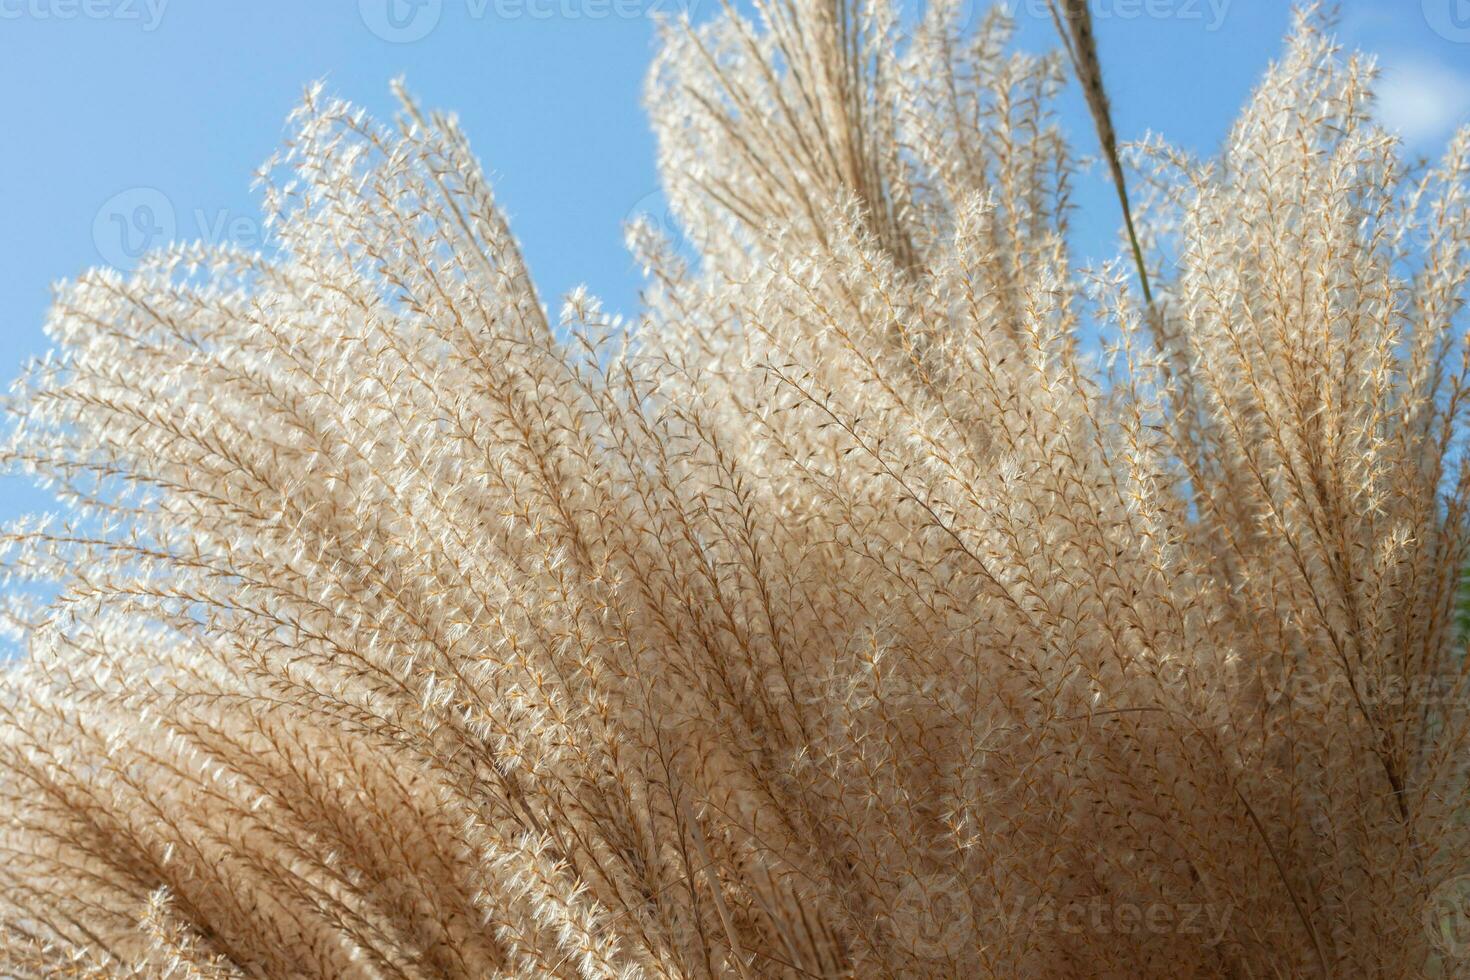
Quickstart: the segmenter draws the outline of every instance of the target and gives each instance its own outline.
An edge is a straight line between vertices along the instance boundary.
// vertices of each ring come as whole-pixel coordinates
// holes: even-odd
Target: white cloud
[[[1409,146],[1427,150],[1445,140],[1457,127],[1470,123],[1470,77],[1441,65],[1422,60],[1385,64],[1377,88],[1378,99],[1377,116],[1384,126],[1399,133]]]

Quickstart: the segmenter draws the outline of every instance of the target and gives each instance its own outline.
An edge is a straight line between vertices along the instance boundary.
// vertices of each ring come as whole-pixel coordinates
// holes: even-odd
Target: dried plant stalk
[[[387,127],[314,89],[292,120],[293,138],[263,172],[271,252],[177,245],[126,276],[96,270],[60,290],[48,326],[57,348],[16,387],[8,462],[55,485],[69,511],[6,536],[11,576],[55,582],[55,600],[10,609],[27,654],[4,673],[0,710],[0,971],[12,977],[1412,977],[1456,975],[1470,862],[1464,809],[1468,685],[1454,599],[1467,548],[1465,286],[1470,273],[1469,131],[1431,174],[1416,174],[1369,118],[1372,66],[1340,54],[1318,20],[1306,13],[1214,163],[1147,146],[1148,240],[1172,242],[1156,333],[1115,269],[1078,269],[1065,247],[1071,155],[1050,114],[1063,62],[1009,53],[1003,15],[963,33],[955,0],[937,3],[906,42],[891,6],[770,0],[756,25],[732,11],[707,26],[670,25],[648,84],[667,193],[698,256],[636,224],[628,237],[648,276],[643,308],[628,326],[578,291],[553,322],[455,122],[412,107]],[[1089,357],[1085,323],[1103,324],[1109,357]]]
[[[1060,0],[1063,10],[1058,10],[1058,0],[1048,0],[1048,6],[1075,72],[1094,122],[1101,150],[1107,163],[1120,205],[1145,304],[1151,307],[1153,300],[1144,253],[1137,234],[1129,195],[1112,119],[1110,105],[1103,82],[1102,67],[1092,23],[1091,10],[1087,0]]]

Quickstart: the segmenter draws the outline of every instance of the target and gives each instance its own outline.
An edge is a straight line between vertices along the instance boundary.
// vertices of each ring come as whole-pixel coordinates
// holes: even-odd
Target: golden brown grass
[[[21,977],[1423,977],[1457,970],[1454,899],[1468,895],[1466,667],[1453,604],[1467,549],[1465,285],[1470,272],[1469,132],[1431,173],[1416,173],[1369,118],[1371,71],[1305,16],[1215,161],[1194,161],[1157,143],[1139,149],[1158,323],[1151,326],[1119,272],[1078,268],[1065,245],[1071,154],[1050,113],[1063,63],[1007,53],[1003,18],[961,37],[946,2],[900,47],[891,7],[767,0],[760,25],[730,15],[693,30],[671,25],[649,86],[667,193],[699,254],[693,262],[641,225],[628,238],[648,274],[644,308],[625,326],[578,293],[550,323],[476,162],[453,121],[407,108],[393,127],[313,91],[263,178],[276,248],[266,256],[185,245],[151,257],[134,276],[96,270],[60,291],[48,326],[58,348],[17,389],[9,459],[62,491],[69,516],[9,535],[12,573],[59,583],[55,601],[13,612],[29,655],[5,673],[0,701],[0,970]],[[1089,357],[1090,322],[1103,324],[1109,356]]]

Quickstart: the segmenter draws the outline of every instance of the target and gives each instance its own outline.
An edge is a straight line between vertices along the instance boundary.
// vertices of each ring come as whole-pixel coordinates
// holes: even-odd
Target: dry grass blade
[[[1119,201],[1145,305],[1152,308],[1153,300],[1145,258],[1136,230],[1125,176],[1119,153],[1109,102],[1103,82],[1102,68],[1092,24],[1091,12],[1088,0],[1048,0],[1048,7],[1083,92],[1095,125],[1100,147],[1107,162]]]

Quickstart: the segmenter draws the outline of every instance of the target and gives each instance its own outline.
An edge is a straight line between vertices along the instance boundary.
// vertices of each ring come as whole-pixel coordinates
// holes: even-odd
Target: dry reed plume
[[[1462,305],[1470,272],[1469,130],[1435,170],[1416,170],[1370,119],[1372,64],[1339,54],[1320,19],[1307,12],[1215,160],[1198,162],[1155,142],[1138,148],[1141,233],[1157,302],[1146,312],[1122,269],[1082,270],[1066,248],[1072,155],[1051,114],[1065,62],[1007,53],[1004,16],[961,33],[956,0],[938,3],[906,44],[889,1],[763,0],[759,18],[669,27],[648,90],[667,192],[698,259],[637,224],[628,238],[647,274],[644,308],[626,325],[577,293],[550,322],[469,147],[452,120],[407,107],[392,127],[314,91],[293,118],[291,141],[261,173],[276,247],[266,256],[185,244],[153,256],[132,276],[96,270],[60,290],[48,326],[57,348],[16,387],[8,460],[61,490],[70,516],[8,534],[12,575],[57,583],[56,599],[12,609],[27,655],[5,673],[0,701],[0,968],[7,976],[736,978],[1397,977],[1456,974],[1455,900],[1470,897],[1466,788],[1470,702],[1454,599],[1468,549],[1470,477],[1461,448],[1470,382]],[[1083,337],[1095,321],[1109,338],[1105,358]]]

